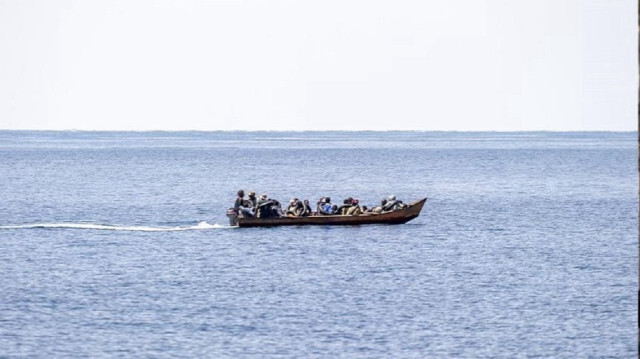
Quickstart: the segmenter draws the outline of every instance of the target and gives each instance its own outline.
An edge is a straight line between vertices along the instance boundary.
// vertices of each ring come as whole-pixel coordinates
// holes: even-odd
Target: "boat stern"
[[[238,226],[238,215],[236,211],[232,208],[230,208],[227,210],[227,214],[226,214],[229,219],[229,222],[230,226]]]

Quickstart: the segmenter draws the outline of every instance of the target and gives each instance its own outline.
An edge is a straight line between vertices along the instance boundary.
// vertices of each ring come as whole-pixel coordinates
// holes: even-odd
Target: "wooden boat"
[[[264,218],[248,217],[238,217],[236,213],[232,210],[226,213],[232,226],[245,227],[279,226],[294,225],[352,225],[375,224],[403,224],[419,216],[423,206],[428,198],[423,199],[410,203],[407,207],[393,211],[385,212],[380,214],[366,213],[358,215],[328,215],[297,217]]]

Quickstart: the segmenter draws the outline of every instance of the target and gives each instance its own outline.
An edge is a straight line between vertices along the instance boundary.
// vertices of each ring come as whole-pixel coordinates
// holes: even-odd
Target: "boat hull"
[[[241,227],[259,227],[280,226],[303,225],[353,225],[376,224],[401,224],[406,223],[418,217],[427,199],[426,198],[413,202],[406,207],[395,211],[378,214],[367,213],[353,216],[349,215],[336,215],[297,217],[265,218],[245,217],[241,218],[234,215],[229,214],[231,225]]]

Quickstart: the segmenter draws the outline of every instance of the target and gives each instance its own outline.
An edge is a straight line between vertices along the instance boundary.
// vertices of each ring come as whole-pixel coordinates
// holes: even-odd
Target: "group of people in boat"
[[[233,209],[239,216],[246,217],[268,218],[289,216],[294,217],[316,216],[327,215],[344,215],[379,214],[404,208],[408,206],[392,195],[387,198],[382,199],[380,205],[369,208],[369,207],[360,204],[357,198],[349,197],[343,200],[342,205],[332,204],[330,197],[321,197],[316,204],[316,209],[312,210],[309,200],[301,200],[297,198],[292,198],[284,209],[279,201],[262,194],[257,198],[255,191],[250,191],[246,200],[244,190],[240,189],[237,193],[237,197]]]

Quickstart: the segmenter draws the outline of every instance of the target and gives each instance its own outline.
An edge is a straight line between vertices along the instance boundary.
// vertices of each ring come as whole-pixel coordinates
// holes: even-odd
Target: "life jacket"
[[[272,202],[267,200],[261,200],[258,202],[257,213],[257,217],[262,218],[268,218],[271,214],[271,210]]]
[[[357,215],[361,213],[361,210],[359,206],[351,206],[347,211],[347,215]]]
[[[388,202],[383,206],[383,210],[386,211],[391,211],[395,210],[397,206],[400,201],[396,200]]]

